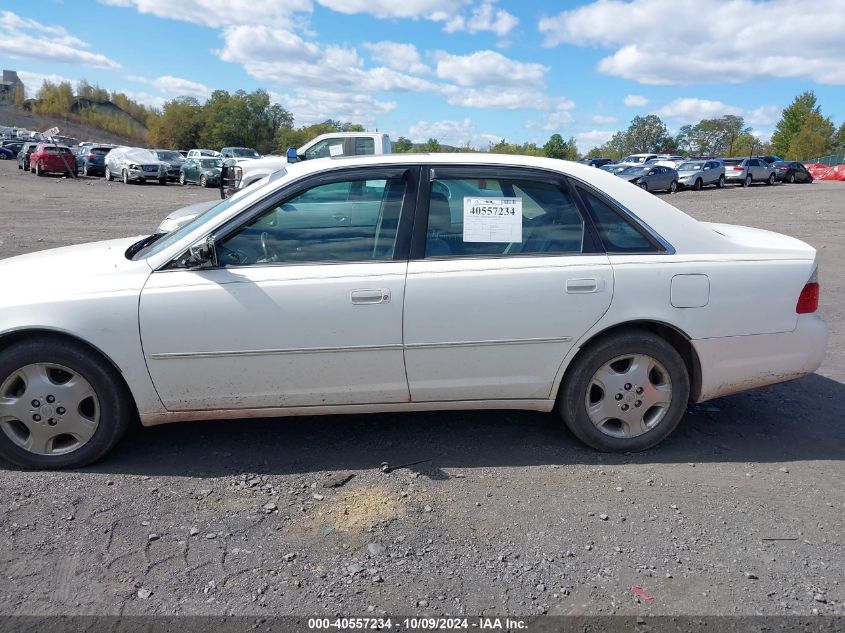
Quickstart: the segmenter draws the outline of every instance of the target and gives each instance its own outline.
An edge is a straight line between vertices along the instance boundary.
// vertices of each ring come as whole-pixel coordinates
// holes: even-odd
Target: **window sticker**
[[[512,198],[496,197],[483,198],[473,197],[464,197],[463,242],[504,243],[522,243],[522,226],[523,214],[521,197]]]
[[[337,144],[329,146],[329,152],[332,157],[343,155],[343,144]]]

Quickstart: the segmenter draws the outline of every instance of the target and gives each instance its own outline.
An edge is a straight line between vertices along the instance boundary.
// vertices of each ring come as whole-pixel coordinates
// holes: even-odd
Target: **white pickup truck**
[[[392,146],[389,136],[385,133],[355,132],[337,132],[320,135],[299,148],[290,148],[285,156],[271,156],[238,163],[235,167],[234,183],[229,180],[228,189],[241,189],[252,184],[289,163],[326,157],[391,154]]]
[[[391,140],[386,133],[352,132],[338,132],[320,135],[299,148],[290,148],[285,156],[267,156],[256,159],[227,159],[225,163],[228,174],[225,178],[221,178],[220,190],[222,199],[255,183],[291,163],[318,158],[344,156],[390,154],[392,149]],[[157,233],[167,233],[188,223],[198,215],[216,205],[218,201],[205,201],[172,211],[159,226]]]

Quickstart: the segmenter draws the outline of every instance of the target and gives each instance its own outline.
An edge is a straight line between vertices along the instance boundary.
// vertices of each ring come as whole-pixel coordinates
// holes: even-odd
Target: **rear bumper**
[[[828,335],[828,327],[817,314],[798,315],[798,323],[794,331],[781,333],[691,340],[699,359],[701,371],[701,387],[698,402],[797,378],[813,372],[820,366],[824,358]]]
[[[745,179],[747,172],[745,171],[736,171],[731,170],[725,172],[725,177],[726,181],[742,181]]]

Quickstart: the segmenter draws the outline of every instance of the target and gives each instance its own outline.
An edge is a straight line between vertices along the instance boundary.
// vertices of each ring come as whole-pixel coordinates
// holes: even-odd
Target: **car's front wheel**
[[[97,460],[112,448],[127,429],[133,417],[130,395],[113,369],[83,346],[71,341],[43,338],[20,343],[0,352],[0,456],[18,466],[41,469],[79,467]]]
[[[187,183],[185,174],[183,173],[185,172],[181,172],[179,178],[179,184],[183,186]]]
[[[683,360],[676,350],[665,340],[649,332],[636,330],[621,334],[613,335],[585,348],[568,371],[561,392],[558,409],[564,421],[573,434],[586,444],[598,450],[612,452],[633,452],[645,450],[658,444],[674,430],[685,412],[689,395],[689,376]]]
[[[771,173],[767,180],[767,185],[771,186],[775,184],[776,180],[776,177],[774,173]]]
[[[104,176],[106,180],[110,182],[113,181],[113,176],[109,168],[107,166],[104,171]]]
[[[677,192],[678,186],[677,182],[673,180],[670,184],[669,189],[668,188],[669,193],[673,194]]]
[[[125,168],[122,172],[122,179],[123,183],[128,185],[130,181],[128,172]]]
[[[207,176],[203,174],[200,178],[200,186],[204,188],[208,186],[208,181]]]
[[[796,180],[795,176],[794,174],[790,174],[788,178],[788,181],[790,184],[794,184]]]
[[[648,191],[648,184],[645,182],[639,182],[641,183],[637,183],[639,187],[646,191]]]
[[[693,188],[696,191],[700,191],[702,188],[703,184],[702,179],[698,178],[695,182]]]

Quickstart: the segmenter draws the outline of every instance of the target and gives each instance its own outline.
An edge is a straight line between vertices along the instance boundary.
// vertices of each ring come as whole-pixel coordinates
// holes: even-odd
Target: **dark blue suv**
[[[116,146],[112,145],[89,145],[80,147],[76,156],[76,175],[83,174],[87,176],[103,175],[105,170],[105,156]]]

